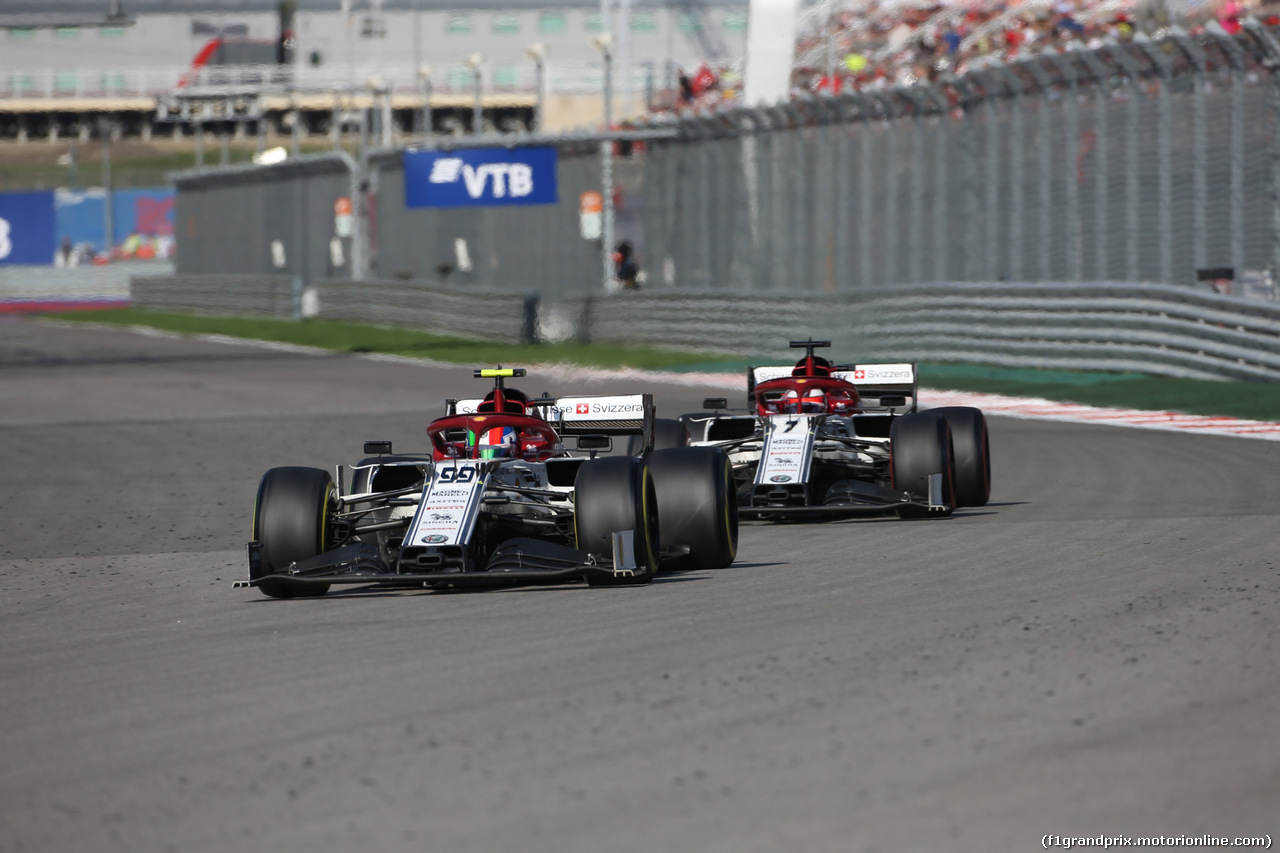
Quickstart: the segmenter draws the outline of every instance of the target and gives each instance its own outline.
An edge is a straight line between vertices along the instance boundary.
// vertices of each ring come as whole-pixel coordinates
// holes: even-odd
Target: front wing
[[[750,495],[739,507],[739,518],[762,520],[786,520],[801,521],[890,515],[908,507],[916,507],[942,513],[951,508],[943,501],[942,486],[942,473],[930,475],[930,496],[925,499],[874,484],[856,481],[847,481],[845,498],[839,502],[811,505],[796,501],[803,501],[803,486],[798,485],[789,490],[785,487],[755,485]]]
[[[261,545],[257,542],[248,543],[250,579],[233,582],[235,588],[253,587],[265,581],[278,581],[296,585],[356,584],[437,589],[552,584],[596,580],[615,583],[646,583],[653,578],[653,570],[636,566],[630,530],[614,533],[612,560],[555,543],[529,538],[510,539],[497,547],[482,571],[399,571],[382,560],[377,547],[370,543],[354,542],[291,564],[288,570],[261,575]],[[674,552],[662,555],[669,559],[681,556]]]

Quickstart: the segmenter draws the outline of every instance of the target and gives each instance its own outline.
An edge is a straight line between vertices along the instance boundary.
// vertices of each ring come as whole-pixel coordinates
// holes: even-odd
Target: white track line
[[[1033,398],[1018,398],[992,394],[950,391],[921,388],[920,405],[926,408],[960,405],[976,406],[988,414],[1019,418],[1102,424],[1115,426],[1243,437],[1280,441],[1280,423],[1252,421],[1227,417],[1193,415],[1175,412],[1098,407]],[[529,369],[556,379],[622,379],[645,380],[746,392],[745,373],[681,373],[627,369],[615,370],[592,369],[557,365],[547,365]]]
[[[950,391],[921,388],[920,405],[925,408],[958,405],[975,406],[992,415],[1205,434],[1223,435],[1280,441],[1280,423],[1252,421],[1227,417],[1202,416],[1173,412],[1098,407],[1033,398],[1017,398],[994,394]],[[551,364],[529,366],[528,371],[557,381],[604,380],[635,380],[745,392],[746,372],[672,372],[629,368],[609,369]],[[190,337],[217,343],[254,346],[267,349],[317,355],[336,355],[333,351],[313,347],[237,338],[219,335],[185,335],[135,326],[127,328],[136,333],[164,337]],[[447,369],[466,366],[427,359],[371,353],[357,356],[369,360]],[[107,324],[64,323],[80,327],[121,328]]]

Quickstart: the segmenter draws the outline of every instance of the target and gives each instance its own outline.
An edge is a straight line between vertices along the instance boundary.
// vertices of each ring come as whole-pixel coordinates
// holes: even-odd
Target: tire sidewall
[[[287,568],[294,562],[322,553],[330,547],[328,519],[336,494],[332,477],[322,469],[299,467],[281,467],[268,470],[259,484],[252,526],[252,538],[260,543],[260,573],[253,580]],[[329,588],[324,584],[292,584],[282,581],[267,581],[258,585],[267,596],[283,598],[322,594]]]
[[[989,437],[984,415],[979,409],[972,407],[943,407],[932,411],[946,420],[951,430],[956,474],[956,493],[957,507],[982,507],[988,502],[990,493],[990,466]]]
[[[943,500],[949,508],[945,510],[932,511],[919,507],[904,507],[899,513],[905,518],[949,515],[956,504],[955,489],[955,471],[951,432],[946,420],[930,411],[907,414],[894,420],[890,435],[890,467],[892,488],[900,492],[908,492],[917,498],[927,500],[929,496],[928,476],[939,472],[943,473]]]
[[[575,507],[574,525],[576,548],[590,553],[612,555],[612,533],[629,529],[635,531],[634,546],[638,566],[646,577],[640,580],[651,578],[658,566],[658,544],[661,537],[654,484],[645,459],[620,455],[585,461],[576,476],[574,497]]]
[[[662,522],[661,547],[689,546],[691,562],[699,569],[723,568],[735,561],[738,544],[738,506],[732,472],[725,454],[717,447],[686,447],[653,452],[649,460],[657,491],[659,517]]]

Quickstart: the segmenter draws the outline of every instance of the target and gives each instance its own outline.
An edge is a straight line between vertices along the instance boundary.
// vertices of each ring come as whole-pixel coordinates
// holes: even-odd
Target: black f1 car
[[[724,398],[711,398],[703,404],[710,412],[682,416],[692,446],[721,448],[730,458],[742,517],[793,521],[806,518],[896,514],[908,518],[949,515],[955,508],[985,506],[990,494],[989,436],[982,411],[971,407],[949,407],[917,411],[918,379],[914,363],[836,365],[815,354],[815,349],[831,346],[829,341],[790,341],[790,347],[805,349],[806,355],[793,366],[748,367],[748,413],[727,412]]]
[[[259,484],[248,551],[248,580],[235,582],[280,598],[321,595],[334,583],[441,589],[488,585],[518,585],[582,580],[591,585],[643,584],[664,568],[721,568],[735,560],[738,537],[738,517],[730,468],[718,447],[654,449],[655,418],[651,395],[552,397],[531,398],[504,384],[504,378],[525,376],[524,369],[475,370],[475,377],[494,379],[494,388],[481,400],[446,400],[446,414],[428,425],[429,452],[394,454],[389,440],[365,443],[366,458],[352,467],[350,491],[341,490],[346,471],[298,467],[270,468]],[[605,456],[615,436],[635,443],[636,454]]]

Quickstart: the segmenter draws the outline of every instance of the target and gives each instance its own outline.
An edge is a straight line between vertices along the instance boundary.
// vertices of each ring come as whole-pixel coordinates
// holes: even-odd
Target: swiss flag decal
[[[854,379],[865,379],[865,370],[861,369],[854,370]]]
[[[575,414],[589,414],[590,410],[590,404],[584,403],[576,403]]]

